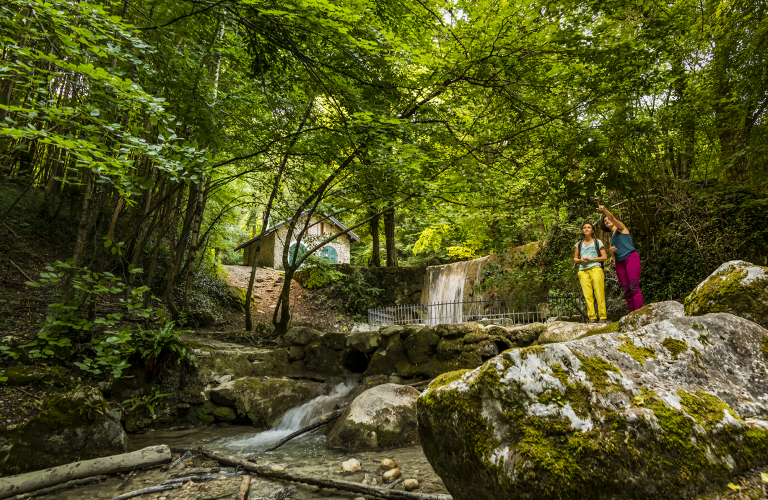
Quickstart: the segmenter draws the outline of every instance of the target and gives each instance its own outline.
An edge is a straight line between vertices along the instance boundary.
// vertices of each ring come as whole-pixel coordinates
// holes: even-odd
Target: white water
[[[345,397],[360,381],[356,378],[348,378],[347,380],[334,386],[330,394],[318,397],[300,406],[290,409],[277,424],[270,429],[248,437],[241,437],[224,440],[220,443],[223,448],[234,450],[248,449],[253,451],[268,447],[294,432],[309,425],[316,419],[334,410],[337,403]]]
[[[422,303],[433,306],[429,308],[428,324],[432,326],[443,323],[461,323],[463,319],[463,313],[464,291],[467,280],[469,268],[476,263],[478,276],[474,276],[476,283],[484,261],[490,257],[486,256],[472,261],[464,261],[441,266],[432,266],[427,269],[427,282],[425,288],[427,292],[424,296]],[[473,300],[481,300],[480,296],[476,294]]]

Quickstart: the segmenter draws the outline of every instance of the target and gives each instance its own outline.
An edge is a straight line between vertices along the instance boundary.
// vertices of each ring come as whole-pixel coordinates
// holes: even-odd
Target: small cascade
[[[490,257],[488,256],[468,261],[464,261],[446,265],[428,267],[425,277],[424,289],[426,293],[422,292],[422,303],[430,306],[427,324],[431,326],[443,323],[461,323],[463,318],[463,301],[478,300],[482,298],[473,288],[479,283],[482,268]]]
[[[292,433],[309,425],[318,418],[333,411],[337,404],[351,392],[353,388],[359,384],[359,378],[348,378],[347,380],[336,385],[329,394],[317,397],[300,406],[290,409],[277,424],[268,430],[246,438],[239,438],[222,442],[225,448],[236,450],[248,449],[254,451],[267,447]]]

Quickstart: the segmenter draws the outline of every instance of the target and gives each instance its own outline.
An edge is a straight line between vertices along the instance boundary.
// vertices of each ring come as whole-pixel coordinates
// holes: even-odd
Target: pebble
[[[342,472],[347,473],[355,472],[361,469],[361,465],[359,461],[354,458],[342,463]]]
[[[403,482],[405,490],[409,491],[413,491],[419,488],[419,483],[417,480],[413,479],[407,479]]]
[[[285,466],[276,465],[272,465],[270,468],[271,470],[276,471],[283,471],[285,470]]]
[[[370,476],[369,474],[365,474],[364,478],[361,482],[361,484],[374,485],[378,484],[377,483],[375,476]]]
[[[397,468],[398,464],[393,460],[389,459],[383,459],[381,462],[381,468],[386,470],[391,469]]]
[[[384,481],[388,483],[393,481],[398,478],[401,477],[401,472],[399,468],[394,468],[384,473],[382,477]]]

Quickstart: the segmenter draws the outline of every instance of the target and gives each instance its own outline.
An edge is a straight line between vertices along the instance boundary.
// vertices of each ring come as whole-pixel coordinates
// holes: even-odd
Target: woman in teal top
[[[594,323],[598,322],[594,306],[594,299],[597,300],[599,314],[603,321],[607,323],[607,315],[604,290],[604,274],[601,263],[607,259],[607,254],[604,246],[600,240],[596,238],[594,226],[591,222],[585,222],[582,227],[583,239],[575,245],[574,262],[579,265],[578,277],[586,300],[589,322]]]
[[[624,295],[630,312],[643,307],[643,298],[639,283],[641,271],[641,264],[639,256],[635,248],[629,231],[624,224],[620,221],[605,207],[601,205],[597,208],[606,215],[600,223],[601,229],[612,234],[610,250],[615,259],[617,276],[624,290]]]

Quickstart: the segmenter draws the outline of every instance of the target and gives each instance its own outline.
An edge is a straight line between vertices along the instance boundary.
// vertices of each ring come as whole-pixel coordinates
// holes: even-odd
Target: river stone
[[[323,334],[316,330],[306,327],[293,327],[287,332],[283,338],[283,345],[288,346],[305,346],[319,339]]]
[[[675,301],[666,301],[662,302],[648,304],[639,309],[631,312],[619,320],[617,330],[620,332],[632,331],[647,325],[669,319],[685,316],[684,306],[680,303]]]
[[[382,384],[364,392],[353,401],[336,421],[328,434],[326,445],[331,448],[349,451],[372,451],[413,445],[418,442],[418,435],[416,417],[416,400],[420,392],[411,387],[392,384]]]
[[[507,338],[518,346],[525,346],[529,345],[538,339],[542,333],[546,330],[547,326],[543,323],[530,323],[530,324],[519,326],[508,327]]]
[[[3,465],[4,471],[15,473],[58,466],[72,462],[128,452],[130,446],[128,438],[120,422],[119,410],[111,410],[101,393],[92,387],[80,386],[70,392],[50,397],[44,404],[40,413],[29,420],[19,429],[17,437],[10,449]]]
[[[763,348],[768,342],[768,330],[737,316],[722,313],[695,317],[679,317],[655,323],[633,332],[596,335],[569,342],[510,350],[472,371],[442,375],[418,399],[419,433],[425,454],[455,500],[545,498],[556,492],[561,499],[598,498],[693,498],[712,482],[724,483],[752,467],[768,463],[768,368]]]
[[[697,287],[685,300],[685,313],[689,316],[697,316],[709,313],[725,312],[746,318],[768,328],[768,267],[759,266],[743,261],[731,261],[723,264],[701,283]]]
[[[328,332],[323,334],[320,338],[321,343],[326,346],[336,351],[340,351],[345,349],[347,342],[347,335],[342,332]]]
[[[323,344],[321,340],[316,340],[305,347],[305,356],[304,360],[307,371],[328,375],[341,375],[344,371],[342,364],[342,360],[343,352],[334,349]]]
[[[359,331],[351,334],[346,337],[346,346],[357,350],[367,354],[375,351],[381,344],[382,336],[378,331]]]
[[[392,336],[399,335],[406,330],[404,326],[398,325],[392,325],[380,330],[380,334],[383,338],[387,338]]]
[[[546,328],[541,334],[538,339],[539,344],[559,343],[573,340],[593,330],[597,330],[606,327],[602,324],[595,324],[579,323],[560,321],[557,321],[546,324]]]
[[[303,403],[325,392],[327,388],[324,384],[302,380],[280,379],[263,380],[253,377],[246,377],[224,383],[210,391],[210,400],[217,405],[234,408],[238,417],[247,417],[255,427],[262,428],[272,427],[290,409]]]
[[[233,408],[225,406],[220,406],[214,410],[213,414],[216,420],[226,422],[231,422],[237,418],[237,413]]]

